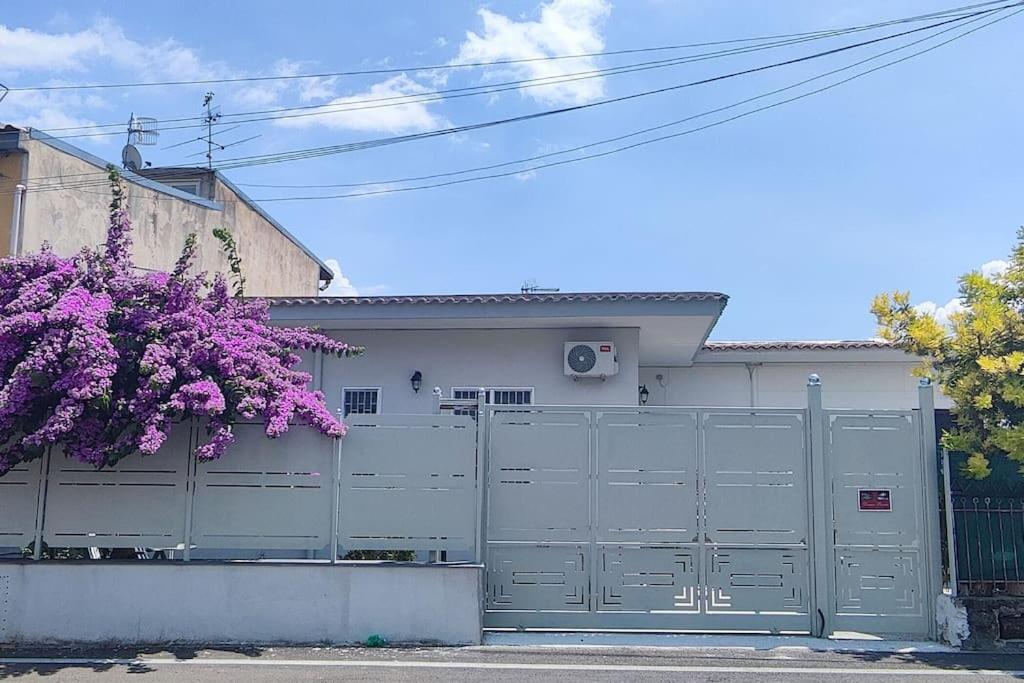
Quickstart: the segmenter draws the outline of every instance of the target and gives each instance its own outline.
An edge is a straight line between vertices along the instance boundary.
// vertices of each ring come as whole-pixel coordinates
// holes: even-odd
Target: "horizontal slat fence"
[[[55,447],[39,461],[19,466],[0,479],[0,547],[26,548],[40,538],[45,548],[142,548],[180,552],[185,559],[197,551],[252,551],[271,558],[275,552],[307,551],[330,559],[343,550],[376,550],[473,551],[477,541],[477,423],[471,416],[431,415],[352,416],[349,434],[341,440],[328,438],[299,425],[278,439],[267,439],[262,424],[246,423],[234,425],[235,442],[223,459],[199,463],[191,453],[207,437],[203,426],[190,422],[175,425],[162,449],[154,456],[129,455],[115,466],[101,470],[68,458]]]

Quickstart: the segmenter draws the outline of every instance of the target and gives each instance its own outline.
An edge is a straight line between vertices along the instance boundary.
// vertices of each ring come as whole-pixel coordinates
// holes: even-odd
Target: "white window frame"
[[[354,413],[357,414],[382,414],[382,387],[378,386],[344,386],[341,391],[341,404],[343,417],[347,417],[348,413],[345,412],[346,405],[346,395],[348,392],[369,391],[375,391],[377,396],[376,409],[376,413]]]

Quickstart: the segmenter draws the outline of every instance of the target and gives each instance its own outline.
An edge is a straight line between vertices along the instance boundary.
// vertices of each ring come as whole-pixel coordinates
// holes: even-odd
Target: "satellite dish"
[[[137,148],[131,144],[126,144],[122,151],[122,161],[124,168],[133,171],[137,171],[142,166],[143,162],[141,155]]]

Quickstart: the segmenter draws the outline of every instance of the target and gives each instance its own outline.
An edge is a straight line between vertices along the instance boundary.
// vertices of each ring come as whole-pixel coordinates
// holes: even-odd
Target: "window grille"
[[[379,410],[379,404],[380,388],[347,388],[343,390],[343,401],[344,415],[355,414],[377,414]]]

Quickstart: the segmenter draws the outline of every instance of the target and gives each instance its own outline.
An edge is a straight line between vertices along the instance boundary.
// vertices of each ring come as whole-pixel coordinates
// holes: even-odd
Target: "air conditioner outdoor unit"
[[[564,364],[564,374],[575,378],[588,377],[603,378],[617,374],[618,370],[617,355],[614,343],[606,342],[565,342],[563,356]]]

